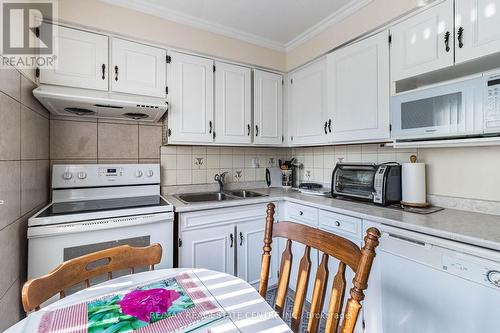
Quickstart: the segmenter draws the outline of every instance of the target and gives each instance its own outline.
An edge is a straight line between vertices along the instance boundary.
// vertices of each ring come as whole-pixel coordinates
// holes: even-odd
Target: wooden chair
[[[330,255],[340,261],[337,273],[334,278],[325,331],[327,333],[336,333],[340,322],[342,319],[341,333],[352,333],[355,326],[364,296],[363,292],[367,287],[367,282],[378,243],[380,232],[374,228],[369,229],[364,239],[366,245],[361,249],[351,241],[324,231],[292,222],[281,222],[274,224],[275,205],[270,202],[267,207],[266,227],[265,231],[259,292],[262,297],[266,297],[271,257],[271,245],[273,237],[287,238],[286,248],[282,254],[275,308],[278,314],[282,317],[289,283],[292,263],[291,245],[293,240],[306,245],[304,254],[300,263],[295,295],[292,312],[291,329],[295,332],[299,331],[303,308],[310,274],[311,262],[309,255],[312,247],[324,253],[316,274],[308,323],[307,332],[314,333],[318,331],[328,278],[328,259]],[[354,272],[353,284],[344,314],[342,314],[344,296],[346,285],[345,275],[346,265],[350,267]]]
[[[61,299],[65,297],[65,290],[82,282],[85,289],[91,285],[89,280],[96,277],[107,274],[108,280],[112,279],[112,272],[124,269],[129,269],[130,274],[134,274],[134,267],[138,267],[149,266],[149,270],[154,270],[154,265],[161,261],[162,253],[162,248],[160,244],[155,244],[148,247],[133,247],[126,245],[115,247],[92,253],[66,261],[46,275],[41,277],[30,280],[25,283],[22,290],[22,301],[24,309],[27,313],[34,310],[39,310],[41,304],[55,295],[59,293]]]

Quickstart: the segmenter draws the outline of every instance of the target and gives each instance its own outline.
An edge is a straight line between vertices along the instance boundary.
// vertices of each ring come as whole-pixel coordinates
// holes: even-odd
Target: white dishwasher
[[[468,245],[401,229],[364,221],[363,228],[376,227],[381,231],[382,235],[368,284],[364,309],[367,333],[448,333],[471,332],[500,332],[500,252]]]

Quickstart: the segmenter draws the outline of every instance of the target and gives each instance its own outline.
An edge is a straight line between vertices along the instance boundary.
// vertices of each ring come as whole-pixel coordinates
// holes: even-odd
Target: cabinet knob
[[[304,212],[303,214],[303,211],[299,211],[299,215],[302,216],[303,216]]]
[[[335,221],[335,226],[340,227],[341,223],[339,221]]]

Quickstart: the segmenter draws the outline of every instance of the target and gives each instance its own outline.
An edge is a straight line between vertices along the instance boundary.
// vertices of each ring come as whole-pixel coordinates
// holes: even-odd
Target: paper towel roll
[[[426,196],[426,182],[425,163],[403,163],[402,168],[402,201],[407,204],[412,205],[412,204],[417,206],[426,205],[427,201]]]

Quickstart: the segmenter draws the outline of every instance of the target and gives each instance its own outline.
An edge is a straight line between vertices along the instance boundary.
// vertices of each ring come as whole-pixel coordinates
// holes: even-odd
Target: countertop
[[[186,212],[271,202],[282,201],[288,201],[359,218],[447,239],[500,251],[500,216],[448,209],[426,215],[417,214],[368,204],[303,194],[297,191],[274,188],[254,189],[251,190],[268,196],[262,197],[223,201],[186,204],[172,196],[166,196],[167,200],[175,206],[175,211],[181,213]]]

